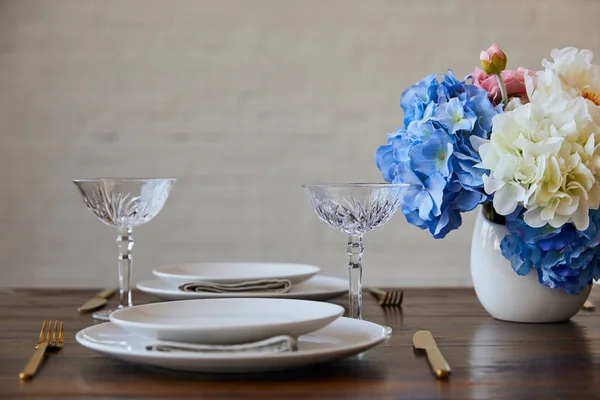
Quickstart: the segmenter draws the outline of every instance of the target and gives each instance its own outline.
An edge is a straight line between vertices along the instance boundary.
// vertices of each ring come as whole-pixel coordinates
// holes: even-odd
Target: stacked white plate
[[[283,263],[243,263],[203,263],[183,264],[160,267],[153,270],[155,279],[143,281],[137,284],[137,288],[141,291],[163,300],[173,300],[252,297],[315,300],[323,301],[333,299],[347,293],[348,289],[347,281],[341,278],[318,275],[320,268],[314,265]],[[280,292],[245,292],[229,293],[191,292],[180,290],[178,286],[192,282],[210,282],[218,284],[233,284],[250,281],[269,280],[274,279],[289,280],[292,284],[290,290],[284,293]]]
[[[344,310],[341,306],[322,302],[286,299],[234,298],[164,302],[131,307],[116,311],[110,315],[111,322],[85,328],[76,335],[76,339],[81,345],[111,357],[138,364],[184,371],[207,372],[258,372],[291,368],[331,361],[354,355],[377,345],[385,339],[385,329],[374,323],[340,317]],[[269,338],[278,335],[286,335],[298,339],[297,351],[265,353],[257,352],[235,352],[157,351],[154,346],[167,343],[220,345],[241,344]]]

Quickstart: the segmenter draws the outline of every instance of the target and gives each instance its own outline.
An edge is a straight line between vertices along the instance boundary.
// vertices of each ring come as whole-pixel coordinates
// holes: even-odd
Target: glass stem
[[[118,250],[118,264],[119,286],[119,291],[120,299],[118,309],[132,306],[131,283],[132,251],[134,244],[131,228],[122,228],[119,229],[116,241]]]
[[[348,270],[349,284],[349,308],[348,313],[350,318],[362,319],[362,258],[364,250],[362,234],[358,234],[354,235],[349,235],[348,240],[347,251],[349,258]]]

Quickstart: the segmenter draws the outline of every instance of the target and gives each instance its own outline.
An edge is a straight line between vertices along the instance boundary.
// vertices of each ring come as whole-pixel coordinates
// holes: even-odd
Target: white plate
[[[99,324],[84,329],[77,333],[76,340],[83,346],[114,358],[133,363],[182,371],[199,372],[258,372],[287,369],[342,359],[359,353],[375,346],[385,339],[384,328],[374,323],[341,317],[326,327],[299,338],[299,350],[295,352],[274,354],[230,354],[169,353],[144,350],[145,346],[154,343],[151,339],[132,334],[124,331],[112,323]]]
[[[293,285],[287,293],[273,292],[227,293],[217,293],[185,292],[178,289],[177,286],[161,279],[152,279],[141,282],[136,285],[139,290],[146,293],[163,300],[177,300],[196,299],[219,298],[282,298],[326,301],[347,294],[348,290],[348,281],[342,278],[317,275],[304,282]]]
[[[289,335],[295,337],[319,329],[332,322],[343,314],[344,308],[335,304],[312,301],[287,299],[241,298],[231,299],[202,299],[148,304],[121,309],[110,314],[110,321],[126,331],[159,340],[214,344],[231,344],[255,341],[278,335]]]
[[[285,279],[289,280],[294,284],[304,281],[315,275],[320,271],[319,267],[313,265],[280,263],[251,263],[242,262],[238,263],[203,263],[183,264],[159,267],[154,269],[153,273],[156,277],[167,280],[175,285],[179,285],[195,281],[208,281],[218,283],[237,283],[247,281],[267,279]]]

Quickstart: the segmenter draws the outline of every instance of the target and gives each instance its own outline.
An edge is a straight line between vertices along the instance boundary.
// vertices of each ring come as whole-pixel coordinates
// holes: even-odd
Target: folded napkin
[[[260,341],[243,344],[229,345],[215,345],[193,344],[174,342],[170,342],[162,341],[155,344],[146,346],[146,350],[152,351],[169,352],[185,352],[208,353],[277,353],[297,351],[297,340],[291,336],[281,335]]]
[[[180,290],[188,292],[230,293],[259,292],[274,292],[285,293],[289,291],[291,287],[291,283],[289,280],[281,279],[273,279],[271,280],[260,280],[243,282],[232,284],[223,284],[205,281],[188,283],[178,286]]]

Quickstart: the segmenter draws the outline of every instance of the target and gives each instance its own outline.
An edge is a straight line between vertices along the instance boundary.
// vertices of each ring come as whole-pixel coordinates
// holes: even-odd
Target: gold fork
[[[24,369],[19,375],[22,380],[27,380],[32,378],[38,370],[46,352],[50,350],[58,350],[62,349],[64,342],[64,337],[63,322],[55,320],[53,325],[53,320],[44,321],[42,327],[34,353],[29,360]]]
[[[369,291],[374,295],[378,296],[379,300],[379,305],[383,307],[394,306],[398,307],[402,305],[403,297],[403,291],[384,291],[380,289],[374,288],[370,288]]]

